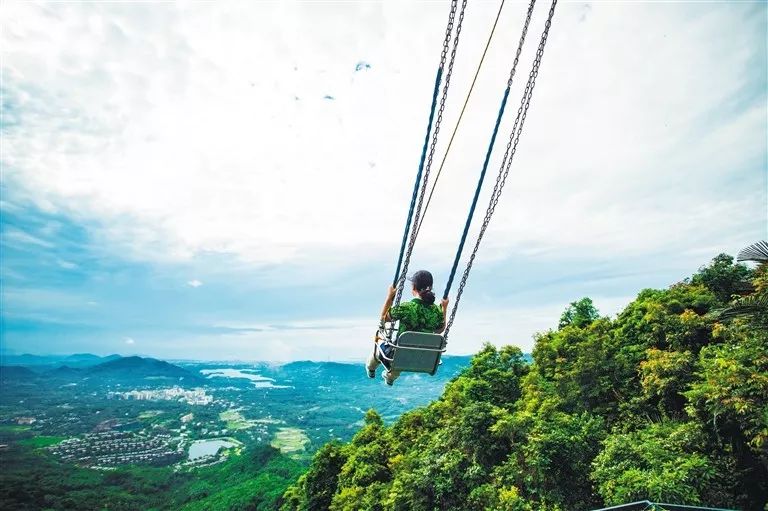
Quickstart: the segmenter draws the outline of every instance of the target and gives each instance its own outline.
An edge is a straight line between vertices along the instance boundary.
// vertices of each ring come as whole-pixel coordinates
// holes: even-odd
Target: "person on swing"
[[[433,284],[433,276],[429,271],[419,270],[411,276],[413,300],[392,307],[396,292],[396,288],[392,285],[388,290],[387,298],[383,307],[381,317],[382,321],[400,320],[398,334],[407,331],[441,333],[445,328],[445,319],[447,315],[448,299],[443,299],[439,307],[435,302],[435,295],[432,290]],[[377,344],[383,341],[377,336],[376,342],[377,346],[366,362],[366,367],[369,378],[375,378],[376,369],[382,362],[379,358],[380,345]],[[400,371],[391,371],[385,367],[382,377],[390,387],[399,376]]]

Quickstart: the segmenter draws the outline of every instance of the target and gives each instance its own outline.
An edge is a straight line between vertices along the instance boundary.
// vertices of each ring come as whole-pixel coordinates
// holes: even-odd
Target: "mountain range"
[[[6,354],[0,357],[1,365],[8,366],[46,366],[53,367],[62,365],[66,365],[70,367],[86,367],[113,360],[124,358],[116,354],[109,355],[104,357],[88,353],[78,353],[80,354],[62,355],[35,355],[31,354],[11,355]]]
[[[102,357],[90,354],[77,354],[64,357],[58,357],[27,355],[22,355],[11,359],[14,363],[10,363],[7,356],[4,365],[0,366],[0,379],[5,380],[13,379],[18,380],[36,379],[40,377],[69,380],[90,377],[96,377],[114,379],[159,378],[171,378],[178,379],[191,383],[198,383],[203,380],[200,375],[170,363],[152,358],[147,358],[136,356],[123,357],[119,355],[113,355]]]

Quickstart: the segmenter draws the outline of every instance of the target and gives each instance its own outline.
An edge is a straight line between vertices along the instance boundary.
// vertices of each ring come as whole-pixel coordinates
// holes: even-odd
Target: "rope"
[[[551,6],[529,76],[523,96],[510,136],[488,207],[472,253],[462,277],[454,304],[444,334],[446,340],[454,320],[463,291],[483,237],[486,231],[499,200],[508,176],[512,162],[518,146],[520,136],[524,125],[542,60],[547,39],[558,0],[552,0]]]
[[[450,83],[466,7],[468,0],[463,0],[456,29],[454,40],[446,74],[442,94],[435,124],[429,153],[424,170],[423,179],[414,215],[413,224],[418,225],[434,154]],[[402,262],[402,270],[398,279],[394,305],[399,304],[403,291],[409,264],[416,238],[417,230],[413,229],[411,233],[410,240]],[[448,26],[448,30],[453,30],[452,18]],[[452,14],[455,14],[455,7],[452,3]]]
[[[524,25],[506,87],[491,138],[484,161],[473,198],[459,244],[442,299],[447,299],[452,285],[471,224],[479,196],[495,142],[508,98],[524,43],[526,38],[529,26],[536,0],[531,0],[528,9]]]
[[[438,181],[441,174],[454,139],[456,135],[474,88],[485,58],[492,40],[502,11],[504,6],[505,0],[501,0],[499,8],[485,47],[475,73],[470,87],[459,116],[449,141],[425,205],[421,220],[416,229],[417,237],[423,224]]]

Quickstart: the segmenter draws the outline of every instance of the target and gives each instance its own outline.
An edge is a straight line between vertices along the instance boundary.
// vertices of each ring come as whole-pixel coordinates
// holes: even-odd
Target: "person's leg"
[[[386,370],[383,374],[382,376],[385,381],[388,385],[393,385],[394,381],[400,376],[401,372],[400,370]]]
[[[376,348],[374,344],[374,348],[369,355],[366,361],[366,367],[367,373],[369,378],[374,378],[377,367],[380,365],[380,362],[376,356]]]

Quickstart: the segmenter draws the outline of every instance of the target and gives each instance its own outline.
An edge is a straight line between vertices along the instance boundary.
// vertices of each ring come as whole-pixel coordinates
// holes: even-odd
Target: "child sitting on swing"
[[[432,290],[433,282],[432,274],[425,270],[420,270],[411,276],[413,300],[391,307],[397,290],[393,285],[389,289],[381,317],[382,321],[391,321],[400,320],[398,334],[406,331],[440,333],[445,329],[445,319],[447,315],[448,299],[443,299],[439,307],[435,302],[435,295]],[[380,350],[384,349],[383,341],[377,336],[375,349],[366,362],[366,367],[369,378],[375,378],[376,369],[383,362],[380,358]],[[382,377],[390,387],[401,371],[387,369],[386,365]]]

